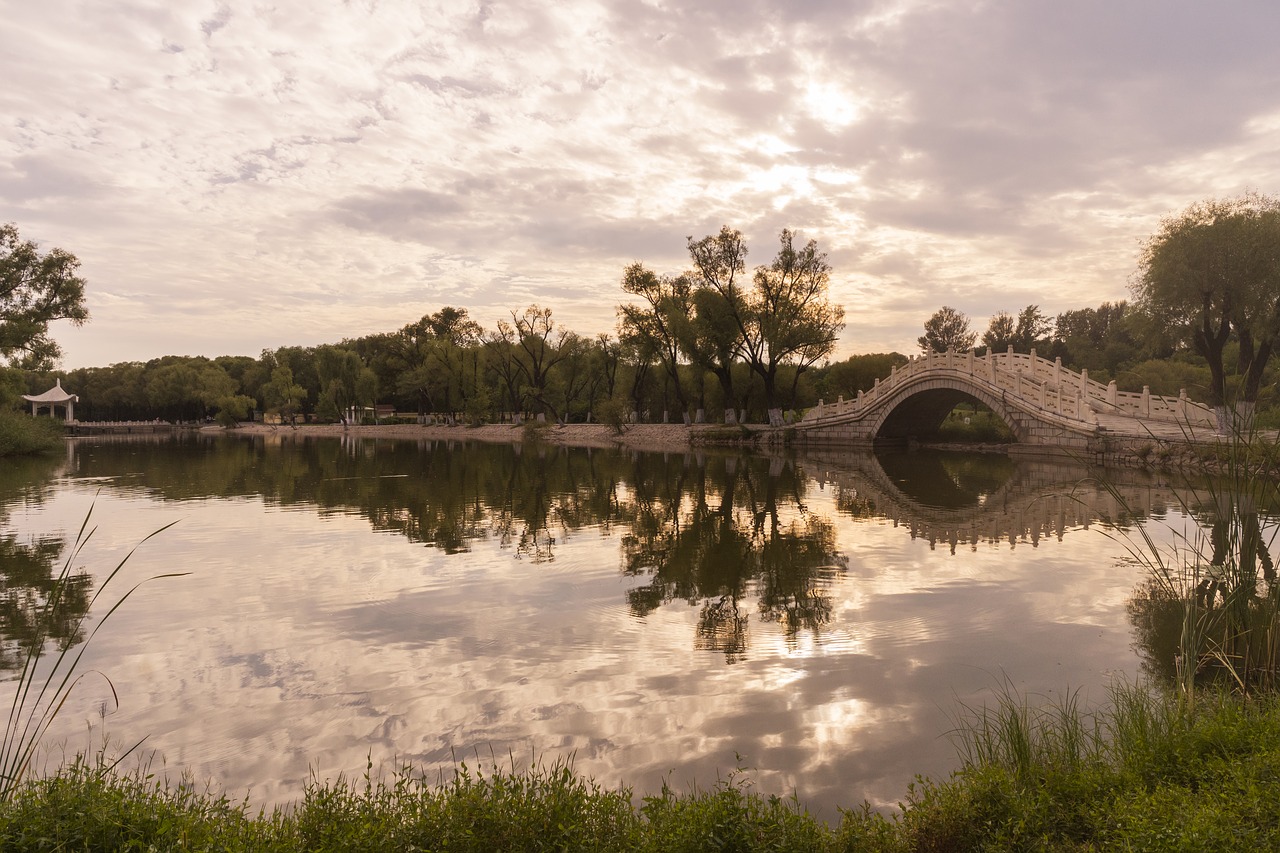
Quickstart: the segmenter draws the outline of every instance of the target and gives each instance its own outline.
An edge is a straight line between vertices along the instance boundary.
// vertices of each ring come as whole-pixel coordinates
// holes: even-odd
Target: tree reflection
[[[54,642],[61,651],[84,640],[81,620],[87,612],[92,584],[86,573],[73,574],[60,580],[60,560],[65,544],[61,539],[36,539],[24,544],[11,534],[0,538],[0,669],[20,669],[29,655],[46,642]]]
[[[1256,686],[1274,686],[1280,672],[1280,643],[1276,630],[1280,592],[1271,550],[1276,528],[1273,505],[1260,510],[1258,494],[1211,488],[1212,496],[1192,513],[1207,532],[1207,540],[1191,550],[1192,564],[1171,569],[1161,563],[1150,566],[1150,575],[1136,591],[1127,608],[1136,636],[1136,646],[1148,674],[1187,688],[1200,680],[1222,678],[1229,685],[1246,691]]]
[[[66,541],[56,537],[31,537],[24,539],[13,533],[0,534],[0,669],[15,669],[23,667],[28,655],[47,642],[54,642],[61,651],[83,640],[82,620],[87,612],[92,587],[91,578],[85,573],[71,573],[60,581],[61,563]],[[52,458],[7,459],[0,469],[0,525],[9,528],[13,507],[42,503],[50,492],[49,484],[61,462]]]
[[[478,541],[493,541],[534,565],[555,561],[558,551],[581,530],[621,531],[622,572],[645,581],[626,593],[631,612],[642,617],[675,600],[700,608],[694,646],[737,660],[750,644],[750,611],[757,610],[760,621],[779,624],[789,643],[802,632],[818,632],[832,619],[828,585],[844,567],[830,522],[807,509],[804,498],[807,479],[791,461],[687,453],[667,454],[587,450],[539,444],[477,445],[451,441],[316,440],[283,431],[263,439],[194,439],[172,442],[139,467],[132,458],[138,444],[83,444],[76,451],[77,474],[130,489],[147,488],[171,500],[259,493],[270,504],[312,503],[325,512],[354,512],[366,517],[375,529],[395,532],[450,553],[466,552]]]
[[[743,658],[749,645],[749,618],[742,601],[754,593],[761,620],[781,624],[788,643],[794,644],[800,631],[819,632],[830,621],[832,610],[828,588],[836,574],[844,570],[845,558],[836,551],[834,529],[830,521],[806,510],[803,499],[806,480],[793,465],[779,460],[721,458],[656,484],[639,475],[635,482],[633,526],[623,538],[622,557],[624,574],[647,577],[648,582],[627,592],[632,612],[641,617],[674,599],[701,606],[695,647],[723,653],[730,662]]]

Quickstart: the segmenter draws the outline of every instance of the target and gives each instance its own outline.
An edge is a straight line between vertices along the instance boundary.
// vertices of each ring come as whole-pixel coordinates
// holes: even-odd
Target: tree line
[[[1220,431],[1254,423],[1259,406],[1274,411],[1277,403],[1276,375],[1271,359],[1280,343],[1280,198],[1250,192],[1232,199],[1201,201],[1163,220],[1158,231],[1143,243],[1137,269],[1129,285],[1135,302],[1121,301],[1065,312],[1051,320],[1033,303],[1015,315],[1002,310],[993,316],[980,338],[963,312],[946,305],[925,322],[925,333],[917,341],[922,351],[1032,352],[1077,369],[1088,369],[1092,378],[1116,381],[1121,390],[1139,391],[1145,385],[1158,394],[1175,395],[1182,389],[1217,410]],[[1280,418],[1272,411],[1264,425],[1280,427]]]
[[[689,267],[678,274],[660,274],[639,261],[623,269],[619,286],[630,300],[618,306],[615,333],[583,337],[556,320],[550,307],[530,304],[485,329],[462,307],[447,306],[394,330],[313,347],[283,347],[250,356],[172,357],[66,371],[64,385],[81,396],[77,411],[83,420],[242,420],[259,411],[285,420],[362,418],[380,404],[410,417],[481,423],[517,416],[563,421],[763,421],[780,426],[785,413],[866,389],[907,359],[899,353],[877,353],[830,362],[843,323],[843,308],[829,300],[830,263],[813,239],[801,245],[791,230],[782,230],[773,260],[748,272],[743,234],[726,226],[716,234],[686,239]],[[1128,389],[1176,395],[1180,388],[1218,408],[1223,418],[1230,403],[1249,412],[1272,405],[1276,384],[1269,366],[1280,332],[1280,200],[1253,192],[1231,200],[1200,202],[1165,220],[1144,244],[1131,287],[1133,298],[1046,316],[1037,304],[995,314],[980,337],[961,311],[946,305],[929,317],[918,343],[922,350],[1032,351]],[[87,321],[75,257],[57,248],[43,255],[8,224],[0,229],[0,360],[0,405],[50,386],[58,351],[47,330],[53,320]]]

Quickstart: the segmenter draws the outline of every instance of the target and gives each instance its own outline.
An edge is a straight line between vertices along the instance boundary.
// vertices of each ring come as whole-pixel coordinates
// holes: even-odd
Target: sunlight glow
[[[836,130],[847,127],[857,121],[863,113],[862,105],[842,88],[829,82],[811,81],[806,88],[804,98],[805,107],[811,116],[822,123],[830,130]]]

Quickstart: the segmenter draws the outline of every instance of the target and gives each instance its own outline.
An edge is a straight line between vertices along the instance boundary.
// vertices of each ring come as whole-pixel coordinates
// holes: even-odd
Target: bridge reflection
[[[1123,527],[1150,516],[1162,516],[1171,509],[1196,503],[1190,489],[1175,490],[1165,478],[1135,469],[1107,469],[1104,474],[1084,464],[1044,459],[1012,459],[999,454],[905,452],[866,454],[814,451],[804,455],[811,474],[822,487],[835,489],[837,507],[856,517],[883,518],[904,529],[913,537],[948,546],[953,553],[961,545],[975,547],[980,543],[1025,541],[1035,545],[1048,536],[1061,540],[1070,529],[1087,529],[1098,521]]]
[[[988,543],[1036,544],[1105,522],[1122,528],[1184,507],[1208,520],[1213,508],[1197,502],[1195,490],[1138,470],[1108,469],[1102,486],[1094,469],[1070,462],[979,454],[906,452],[877,455],[818,449],[796,457],[737,456],[710,452],[648,453],[577,449],[540,445],[470,445],[462,442],[235,438],[197,436],[150,441],[151,452],[139,455],[140,444],[117,441],[74,444],[64,474],[128,493],[146,491],[169,501],[260,495],[268,506],[315,506],[319,512],[362,516],[372,527],[448,553],[466,552],[488,543],[533,563],[550,563],[578,536],[616,538],[620,573],[630,579],[625,604],[636,618],[678,601],[699,609],[694,646],[740,659],[750,647],[751,617],[782,626],[787,642],[822,633],[832,618],[831,590],[847,570],[847,518],[885,520],[906,535],[951,550]]]

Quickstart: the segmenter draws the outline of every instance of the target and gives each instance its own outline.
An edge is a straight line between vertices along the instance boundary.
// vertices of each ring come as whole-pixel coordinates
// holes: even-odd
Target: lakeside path
[[[399,440],[438,440],[475,441],[491,443],[520,443],[525,436],[524,427],[507,424],[490,424],[477,427],[461,425],[404,425],[351,426],[345,429],[340,425],[301,425],[297,427],[245,424],[229,431],[238,434],[310,437],[338,437],[346,435],[364,438],[381,438]],[[599,424],[571,424],[559,426],[553,424],[539,430],[541,440],[553,444],[569,446],[607,448],[621,447],[630,449],[654,451],[685,451],[691,446],[691,440],[697,431],[718,428],[714,425],[686,426],[682,424],[637,424],[629,426],[621,436],[610,426]]]

